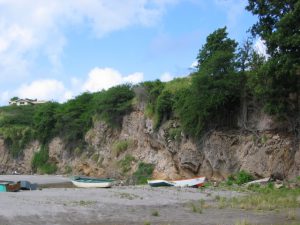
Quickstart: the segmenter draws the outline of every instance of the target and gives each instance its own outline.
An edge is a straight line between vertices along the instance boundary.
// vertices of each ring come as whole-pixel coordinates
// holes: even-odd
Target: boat
[[[205,177],[194,177],[196,178],[185,179],[169,181],[165,180],[148,180],[148,184],[152,187],[172,186],[177,187],[199,187],[203,186],[205,181]]]
[[[0,181],[0,192],[15,192],[19,191],[21,187],[20,182],[6,181]]]
[[[113,179],[105,178],[96,178],[81,176],[76,176],[71,178],[71,182],[72,182],[74,186],[82,188],[107,188],[112,186],[114,180]]]
[[[152,187],[162,187],[175,186],[175,183],[171,182],[173,181],[159,180],[148,180],[148,184]]]
[[[20,182],[20,189],[23,190],[36,190],[38,189],[38,185],[36,183],[32,183],[28,181],[22,180]]]
[[[196,178],[186,179],[172,181],[174,182],[176,187],[202,187],[204,184],[206,178],[204,177],[194,177]]]

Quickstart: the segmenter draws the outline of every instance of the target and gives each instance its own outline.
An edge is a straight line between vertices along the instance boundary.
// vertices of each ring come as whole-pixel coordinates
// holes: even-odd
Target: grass
[[[205,204],[205,200],[201,199],[197,202],[191,202],[190,204],[192,211],[192,212],[196,213],[200,213],[200,214],[204,211],[202,210],[208,206],[206,205]]]
[[[240,197],[227,198],[216,196],[216,199],[220,208],[230,207],[235,208],[239,208],[247,210],[268,210],[291,209],[300,208],[300,189],[289,189],[285,188],[277,189],[273,188],[271,184],[270,186],[265,187],[255,186],[250,187],[244,190],[250,192],[246,196]]]
[[[160,216],[159,212],[156,210],[151,213],[152,216],[156,216],[156,217]]]
[[[90,206],[96,204],[96,201],[82,200],[78,201],[71,202],[74,204],[77,205],[84,207],[86,206]]]
[[[124,192],[121,193],[119,193],[120,198],[131,200],[138,199],[138,198],[142,199],[143,198],[137,195]]]
[[[234,224],[237,225],[251,225],[251,223],[246,220],[240,220],[242,221],[238,221]]]
[[[295,209],[292,209],[288,211],[287,214],[287,219],[290,220],[296,220],[296,213]]]

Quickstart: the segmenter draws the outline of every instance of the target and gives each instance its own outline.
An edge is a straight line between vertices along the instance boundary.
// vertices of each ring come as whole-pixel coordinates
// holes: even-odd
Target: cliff
[[[179,130],[180,124],[175,120],[166,121],[156,132],[153,128],[153,121],[145,116],[143,104],[136,105],[134,110],[123,118],[122,129],[114,130],[103,122],[99,121],[94,122],[93,127],[85,134],[86,147],[81,149],[77,147],[71,151],[66,149],[65,145],[59,137],[52,139],[49,145],[49,153],[50,161],[56,164],[58,168],[57,173],[70,174],[81,174],[93,176],[102,176],[126,179],[136,170],[139,162],[150,163],[156,165],[153,174],[153,178],[165,178],[172,179],[202,175],[212,179],[222,179],[239,170],[245,170],[258,177],[267,177],[275,174],[283,178],[291,178],[300,175],[300,153],[299,142],[291,132],[278,129],[278,125],[273,120],[262,113],[253,114],[247,124],[248,130],[239,128],[233,129],[216,129],[206,133],[200,140],[191,140]],[[2,139],[0,139],[0,173],[11,173],[15,171],[22,173],[32,173],[31,164],[32,158],[35,152],[39,151],[40,145],[37,141],[32,142],[25,147],[23,157],[16,159],[12,159]],[[126,143],[126,148],[119,149],[115,145],[121,142]]]

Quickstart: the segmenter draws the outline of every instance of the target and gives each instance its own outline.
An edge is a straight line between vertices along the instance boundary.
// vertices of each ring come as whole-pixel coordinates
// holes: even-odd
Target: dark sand
[[[287,211],[273,211],[269,212],[253,211],[249,211],[227,208],[223,209],[219,209],[214,196],[220,196],[233,197],[241,194],[234,192],[208,189],[178,188],[153,188],[146,186],[118,186],[107,189],[52,188],[45,188],[35,191],[22,191],[14,193],[0,193],[0,225],[55,225],[81,225],[85,224],[90,225],[129,225],[133,224],[142,225],[148,224],[175,225],[217,224],[228,225],[237,224],[244,220],[252,224],[300,224],[300,209],[295,212],[296,217],[289,221],[287,215]],[[9,180],[26,180],[44,185],[66,183],[70,179],[58,176],[13,176],[15,177],[0,176],[0,180],[4,180],[4,178],[12,178]],[[205,202],[205,206],[202,210],[202,213],[194,212],[193,205],[198,208],[199,202],[202,198]]]

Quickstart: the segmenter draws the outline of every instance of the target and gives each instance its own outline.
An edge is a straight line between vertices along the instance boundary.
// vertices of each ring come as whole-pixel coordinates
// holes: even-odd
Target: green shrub
[[[40,150],[34,154],[33,158],[31,163],[32,169],[36,171],[37,169],[41,167],[48,162],[49,156],[48,149],[45,145],[41,146]]]
[[[94,104],[95,112],[99,115],[100,119],[104,121],[112,127],[120,128],[122,124],[122,119],[125,114],[129,112],[132,108],[132,101],[135,96],[131,86],[126,84],[125,85],[121,85],[113,87],[105,91],[100,92],[95,94],[93,100]]]
[[[8,148],[10,153],[13,157],[13,158],[17,158],[23,154],[23,151],[26,146],[34,137],[34,131],[32,128],[25,126],[13,125],[9,127],[4,127],[0,128],[0,134],[4,139],[5,143]]]
[[[56,164],[47,162],[46,164],[45,162],[45,164],[38,167],[37,172],[41,174],[53,174],[57,171],[57,167]]]
[[[170,128],[168,131],[168,137],[169,139],[179,141],[181,139],[181,135],[182,129],[180,128]]]
[[[134,162],[136,159],[131,155],[127,154],[122,160],[118,161],[118,165],[120,166],[122,172],[125,173],[126,173],[131,170],[131,166],[132,162]]]
[[[128,148],[129,148],[133,146],[133,141],[131,140],[118,140],[120,141],[116,141],[113,145],[112,147],[113,153],[117,158],[121,153],[125,152]]]
[[[235,174],[231,175],[227,178],[226,184],[229,185],[235,184],[240,185],[244,184],[245,183],[249,182],[253,180],[253,176],[247,172],[243,170],[241,170],[241,171]]]
[[[148,179],[149,179],[153,176],[152,175],[154,169],[154,165],[152,164],[150,164],[142,162],[140,163],[139,163],[137,171],[135,171],[133,175],[133,179],[136,184],[146,184]]]

